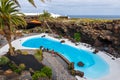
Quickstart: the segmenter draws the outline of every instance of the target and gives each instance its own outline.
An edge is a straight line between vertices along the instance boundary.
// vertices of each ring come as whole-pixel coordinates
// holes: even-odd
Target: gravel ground
[[[53,72],[53,74],[52,78],[53,76],[52,80],[76,80],[76,78],[75,77],[70,75],[68,72],[67,68],[67,64],[61,59],[60,58],[59,56],[54,56],[49,53],[45,52],[44,51],[43,56],[44,56],[43,63],[44,64],[52,68]]]

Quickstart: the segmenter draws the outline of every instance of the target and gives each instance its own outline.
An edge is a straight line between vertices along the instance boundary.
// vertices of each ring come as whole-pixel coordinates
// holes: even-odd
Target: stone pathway
[[[52,68],[53,72],[53,79],[51,80],[76,80],[76,78],[70,75],[67,70],[62,64],[62,63],[55,58],[59,57],[57,55],[56,57],[51,55],[50,53],[44,52],[43,54],[44,58],[43,63],[48,66]]]

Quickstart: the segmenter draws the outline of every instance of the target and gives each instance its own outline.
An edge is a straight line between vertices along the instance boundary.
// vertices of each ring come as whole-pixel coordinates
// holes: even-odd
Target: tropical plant
[[[7,41],[8,41],[9,46],[10,50],[9,54],[10,53],[12,55],[14,55],[14,53],[11,43],[11,32],[14,27],[21,25],[21,26],[25,26],[26,24],[26,22],[22,16],[23,14],[19,12],[19,9],[17,4],[12,0],[0,0],[0,27],[3,31]]]
[[[38,80],[40,78],[46,78],[47,76],[44,72],[38,71],[36,71],[32,76],[32,80]]]
[[[44,13],[39,15],[39,20],[42,21],[43,25],[44,28],[46,24],[46,26],[47,26],[51,33],[52,32],[53,33],[52,29],[50,27],[47,22],[48,20],[52,20],[51,14],[47,11],[45,10],[42,12]]]
[[[70,71],[71,75],[75,76],[76,71],[73,69],[71,70]]]
[[[41,72],[45,73],[48,77],[49,78],[53,77],[52,76],[52,72],[51,68],[50,68],[46,66],[42,68],[41,71]]]
[[[70,70],[74,69],[74,63],[72,62],[68,64],[68,70]]]
[[[36,54],[35,52],[34,56],[38,61],[42,61],[43,60],[43,56],[42,49],[38,49],[40,50],[36,50]]]
[[[74,38],[78,43],[80,40],[80,33],[74,33]]]
[[[11,70],[17,73],[20,73],[21,71],[21,69],[13,62],[11,62],[8,64]]]
[[[43,9],[43,14],[41,14],[40,13],[39,18],[41,21],[45,21],[47,19],[51,18],[51,15],[48,11],[44,10]]]
[[[22,51],[19,49],[15,51],[15,53],[20,54],[22,54]]]
[[[24,63],[22,63],[18,65],[13,62],[11,62],[8,64],[11,70],[17,73],[21,73],[26,67]]]
[[[0,65],[4,65],[8,63],[10,60],[5,56],[1,56],[0,59]]]
[[[28,55],[28,51],[24,51],[23,50],[22,55]]]
[[[24,70],[26,67],[24,63],[20,63],[22,64],[19,64],[19,68],[22,70]]]

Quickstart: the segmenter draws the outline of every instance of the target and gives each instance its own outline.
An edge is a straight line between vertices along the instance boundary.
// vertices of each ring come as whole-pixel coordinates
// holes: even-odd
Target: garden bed
[[[29,70],[29,68],[32,68],[34,70],[41,70],[39,69],[43,68],[44,65],[36,60],[34,56],[29,54],[27,55],[25,55],[19,54],[15,56],[11,56],[7,54],[6,56],[12,61],[16,62],[14,63],[18,65],[22,63],[25,64],[27,70]]]

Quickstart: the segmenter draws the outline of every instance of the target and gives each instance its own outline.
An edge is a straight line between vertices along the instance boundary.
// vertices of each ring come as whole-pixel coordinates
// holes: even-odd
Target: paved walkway
[[[48,66],[52,68],[53,72],[53,80],[76,80],[76,78],[70,75],[65,67],[65,66],[62,65],[64,64],[66,64],[60,61],[59,62],[57,58],[59,57],[57,56],[53,56],[49,53],[45,52],[43,54],[44,58],[43,63]]]

